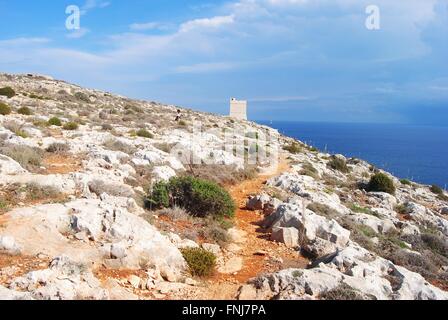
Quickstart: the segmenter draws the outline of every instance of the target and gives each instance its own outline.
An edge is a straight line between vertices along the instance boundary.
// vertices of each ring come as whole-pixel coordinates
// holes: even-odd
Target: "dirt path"
[[[281,173],[289,171],[290,167],[286,159],[282,159],[276,173],[268,175],[260,175],[254,179],[245,181],[230,188],[229,191],[238,206],[235,219],[236,227],[245,234],[241,242],[231,244],[242,248],[235,253],[235,258],[242,260],[242,267],[240,271],[232,274],[217,273],[213,278],[208,281],[205,292],[203,292],[200,298],[216,300],[223,299],[235,299],[240,286],[256,276],[266,272],[273,272],[290,267],[305,268],[309,261],[300,255],[296,250],[287,248],[283,245],[270,241],[270,233],[262,229],[258,224],[263,218],[262,212],[251,211],[246,209],[246,202],[249,196],[259,194],[268,179]]]

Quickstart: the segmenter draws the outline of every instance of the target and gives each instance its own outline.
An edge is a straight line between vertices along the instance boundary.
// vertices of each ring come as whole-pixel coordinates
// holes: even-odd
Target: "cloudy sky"
[[[448,0],[218,0],[57,0],[0,0],[1,13],[0,26],[0,71],[18,73],[42,73],[82,85],[134,97],[165,102],[217,113],[226,113],[230,96],[250,100],[250,119],[261,120],[282,120],[448,124]],[[81,11],[81,30],[66,30],[66,7],[77,4]],[[367,5],[379,6],[381,21],[380,30],[368,30],[365,25]]]

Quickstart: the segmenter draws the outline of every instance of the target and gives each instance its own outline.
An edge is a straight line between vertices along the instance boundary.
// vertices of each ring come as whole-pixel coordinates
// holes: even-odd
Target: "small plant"
[[[63,126],[63,128],[64,130],[71,131],[77,130],[79,128],[79,124],[75,122],[69,122],[67,123]]]
[[[132,154],[136,152],[137,151],[135,147],[129,144],[122,142],[122,141],[111,138],[106,141],[103,145],[106,149],[113,151],[118,151],[123,152],[128,154]]]
[[[302,169],[299,173],[300,175],[304,175],[309,176],[315,179],[317,179],[319,178],[319,174],[317,170],[311,163],[308,162],[302,165]]]
[[[216,264],[216,256],[212,253],[204,249],[200,248],[187,248],[180,250],[183,256],[189,267],[191,274],[194,276],[204,277],[213,274]]]
[[[235,204],[229,193],[217,184],[209,181],[196,178],[189,176],[183,177],[174,177],[168,182],[160,182],[155,185],[152,192],[147,199],[147,207],[157,209],[165,207],[172,207],[177,206],[185,208],[191,215],[199,217],[215,216],[216,217],[232,217],[235,210]]]
[[[439,195],[443,194],[443,189],[440,187],[436,185],[432,185],[430,188],[430,191],[435,194]]]
[[[14,90],[10,87],[2,87],[4,88],[0,88],[0,96],[6,96],[7,98],[11,98],[15,96],[16,94]]]
[[[11,112],[11,108],[6,104],[0,102],[0,115],[9,115]]]
[[[85,93],[81,92],[77,92],[73,95],[79,100],[85,102],[90,103],[90,99]]]
[[[187,126],[187,124],[184,120],[180,120],[178,124],[180,125],[178,126],[183,126],[183,127]]]
[[[12,132],[18,136],[23,138],[27,138],[29,137],[27,133],[23,130],[23,125],[13,121],[7,123],[6,124],[5,122],[4,127]]]
[[[406,179],[402,179],[401,178],[400,183],[404,185],[410,185],[408,186],[412,185],[412,182],[410,180]]]
[[[26,146],[18,145],[9,145],[9,144],[0,148],[0,153],[5,155],[11,158],[19,163],[23,167],[27,169],[32,169],[33,167],[37,167],[41,166],[42,160],[42,151],[39,149]]]
[[[32,112],[30,108],[26,107],[23,107],[19,108],[17,112],[22,115],[28,115],[26,116],[32,115]]]
[[[47,147],[46,151],[50,153],[62,154],[68,152],[70,149],[69,145],[65,143],[53,143]]]
[[[102,126],[102,130],[105,131],[111,131],[113,130],[113,126],[110,124],[103,124]]]
[[[322,294],[320,297],[323,300],[341,300],[339,301],[348,300],[372,300],[373,297],[364,297],[364,295],[358,291],[349,286],[345,284],[340,284],[339,286]]]
[[[372,176],[368,185],[368,191],[375,192],[385,192],[391,194],[395,194],[396,189],[393,182],[391,178],[389,178],[386,174],[380,173],[376,173],[376,174]]]
[[[144,129],[141,129],[137,131],[136,134],[139,138],[140,137],[151,139],[154,138],[154,135],[148,131]]]
[[[444,201],[448,201],[448,196],[445,195],[443,189],[440,187],[436,185],[432,185],[430,189],[431,191],[432,192],[437,195],[440,200]]]
[[[62,126],[62,122],[59,118],[55,117],[53,117],[48,120],[48,124],[51,126],[60,126],[58,127]]]
[[[328,166],[333,169],[345,173],[349,172],[349,169],[345,160],[341,158],[337,157],[332,157],[332,159],[328,162]]]
[[[296,142],[292,142],[292,143],[283,147],[283,149],[293,154],[297,154],[301,152],[302,152],[302,147]]]

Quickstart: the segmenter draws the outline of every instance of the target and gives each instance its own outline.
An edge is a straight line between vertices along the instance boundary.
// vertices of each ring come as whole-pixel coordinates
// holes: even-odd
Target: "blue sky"
[[[48,74],[60,79],[133,97],[170,103],[217,113],[226,113],[230,96],[249,100],[250,119],[277,120],[415,123],[426,124],[448,124],[448,0],[237,0],[233,1],[179,0],[87,0],[53,1],[0,0],[2,10],[0,22],[0,71],[22,73],[34,72]],[[81,30],[71,32],[65,28],[65,7],[75,4],[82,8]],[[381,12],[381,29],[372,31],[365,28],[366,6],[376,4]]]

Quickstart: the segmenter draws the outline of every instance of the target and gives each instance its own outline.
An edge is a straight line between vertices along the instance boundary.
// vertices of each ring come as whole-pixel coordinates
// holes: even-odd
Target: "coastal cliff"
[[[274,129],[254,123],[153,102],[134,100],[97,90],[87,89],[45,76],[0,74],[0,299],[336,299],[448,299],[448,194],[436,186],[428,186],[395,177],[362,160],[324,153],[299,141],[281,135]],[[235,213],[216,217],[208,206],[196,207],[204,198],[201,193],[195,203],[155,197],[170,191],[170,182],[177,177],[193,177],[202,183],[198,189],[233,199]],[[205,276],[200,275],[188,258],[187,249],[210,253],[214,270]]]

